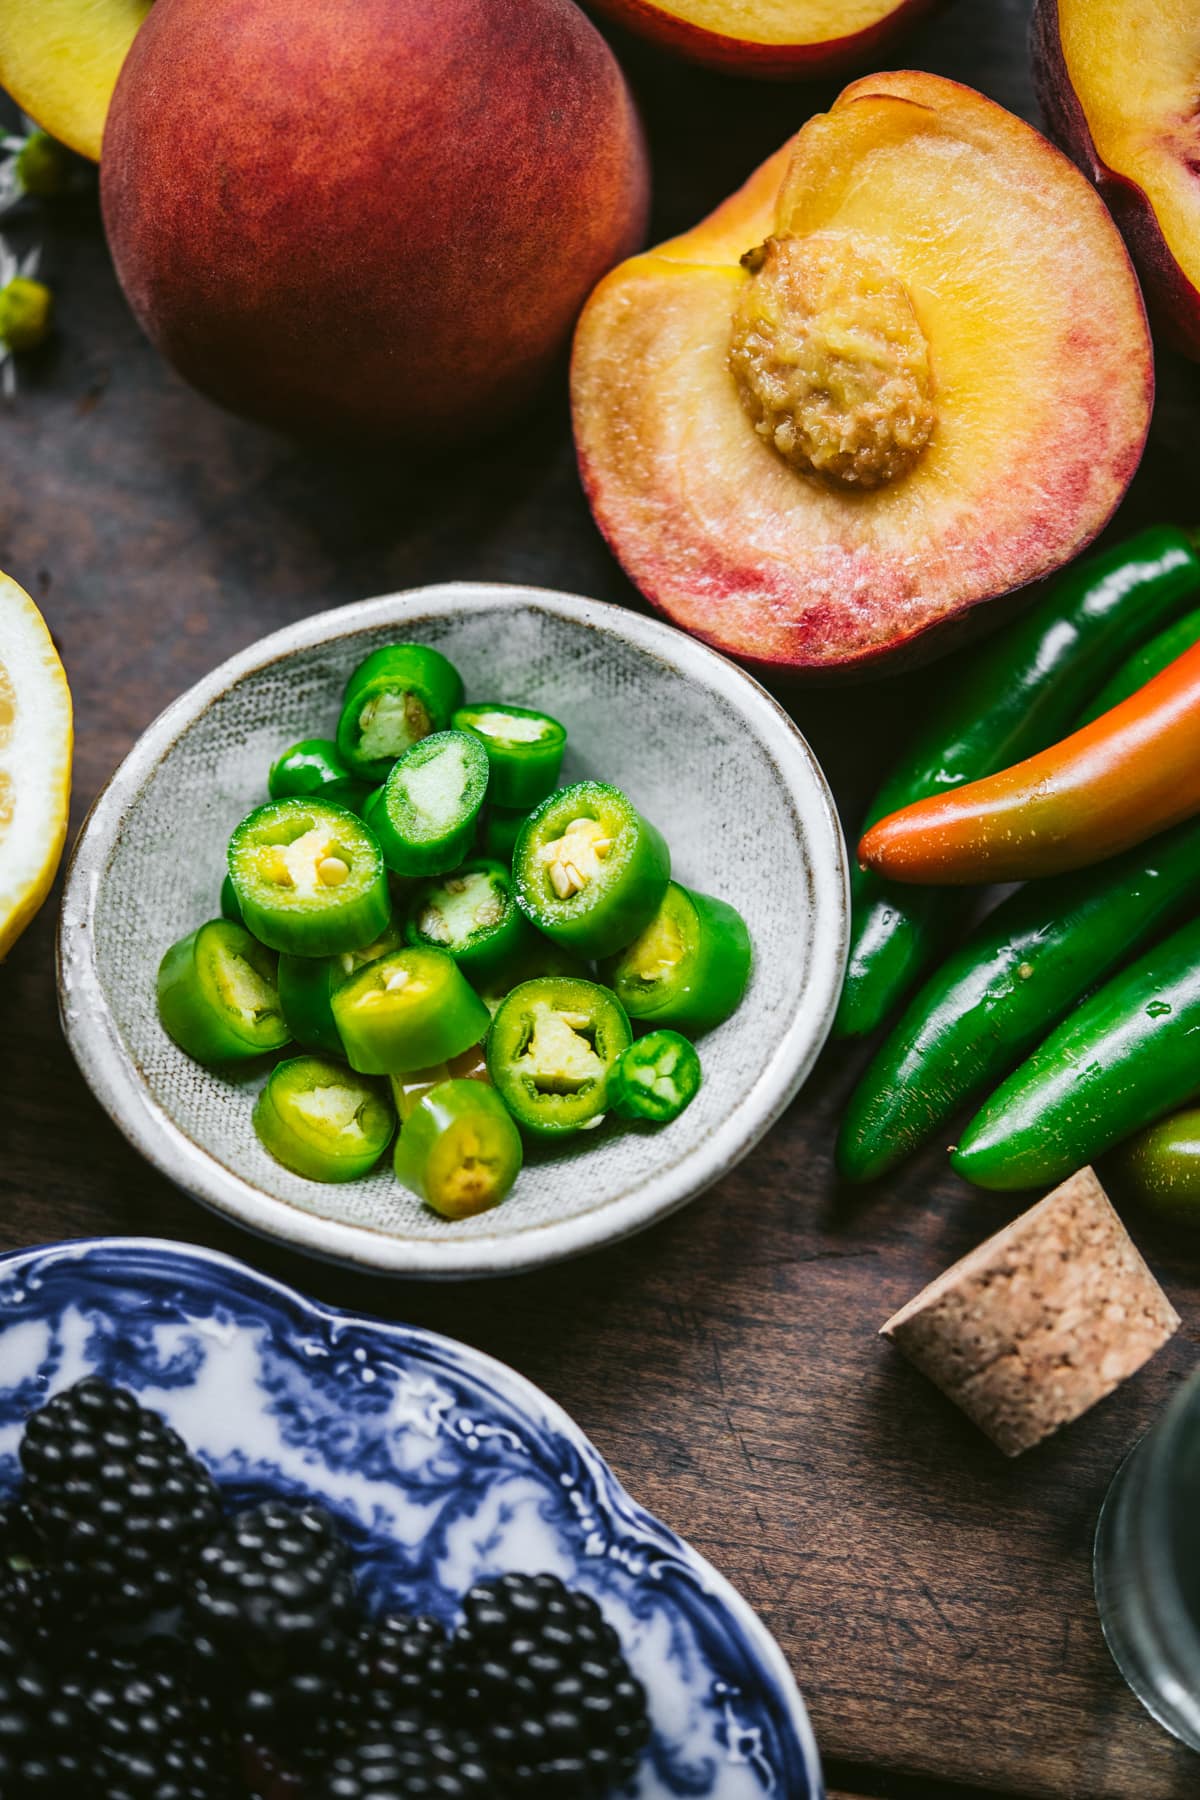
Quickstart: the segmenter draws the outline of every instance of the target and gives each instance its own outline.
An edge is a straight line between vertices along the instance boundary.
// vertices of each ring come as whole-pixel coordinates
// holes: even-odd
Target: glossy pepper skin
[[[626,946],[649,924],[662,901],[670,878],[670,854],[664,839],[619,789],[589,780],[554,792],[530,814],[517,840],[512,863],[518,903],[532,924],[555,942],[590,959],[610,955]]]
[[[951,1118],[957,1108],[1005,1076],[1085,993],[1153,939],[1200,897],[1200,823],[1192,822],[1100,868],[1028,885],[1005,900],[921,988],[865,1071],[846,1108],[837,1143],[837,1166],[844,1179],[858,1182],[876,1179],[904,1160]]]
[[[1191,1107],[1161,1119],[1123,1145],[1113,1159],[1123,1185],[1131,1189],[1144,1206],[1171,1224],[1193,1229],[1200,1228],[1200,1108]]]
[[[241,909],[230,877],[227,872],[223,878],[220,890],[219,905],[221,916],[240,924],[244,922],[242,918]]]
[[[1200,919],[1193,919],[1114,977],[1082,1003],[996,1091],[964,1130],[951,1160],[958,1174],[981,1187],[1000,1189],[1051,1186],[1200,1091]]]
[[[470,860],[454,872],[422,884],[413,897],[404,928],[407,943],[445,949],[474,984],[480,984],[515,959],[532,944],[534,933],[516,903],[510,871],[501,863],[484,858]]]
[[[874,826],[859,845],[859,859],[894,880],[959,884],[1024,880],[1081,867],[1113,855],[1200,811],[1200,646],[1196,644],[1133,696],[1050,749],[949,795],[921,801]]]
[[[482,853],[490,859],[498,861],[511,868],[517,838],[528,816],[528,809],[512,810],[489,803],[483,815],[480,842]]]
[[[242,926],[232,920],[218,919],[206,923],[166,950],[158,969],[157,996],[160,1021],[170,1038],[194,1060],[210,1067],[246,1061],[283,1048],[291,1039],[280,1005],[276,979],[276,958]]]
[[[375,940],[359,949],[321,958],[280,955],[278,983],[283,1014],[292,1036],[302,1048],[316,1053],[342,1057],[344,1052],[332,1011],[332,996],[335,988],[369,963],[401,947],[404,937],[400,924],[394,919]]]
[[[448,727],[452,715],[463,699],[462,677],[445,656],[430,647],[412,644],[382,646],[358,665],[347,682],[337,733],[337,748],[345,762],[358,777],[375,785],[385,780],[393,762],[415,743]]]
[[[384,785],[366,802],[364,818],[377,834],[388,868],[401,877],[424,877],[447,873],[459,867],[470,853],[490,778],[487,754],[478,738],[463,732],[447,731],[431,735],[404,753],[393,766]]]
[[[514,989],[500,1005],[487,1040],[487,1060],[492,1082],[518,1124],[534,1137],[556,1138],[597,1124],[609,1107],[609,1079],[633,1037],[624,1011],[611,991],[589,981],[553,976],[529,981]]]
[[[689,890],[672,881],[653,920],[629,946],[601,967],[601,978],[612,987],[631,1019],[664,1027],[691,1037],[716,1027],[736,1010],[745,995],[752,969],[752,948],[748,929],[740,914],[725,901]]]
[[[468,1218],[498,1205],[510,1191],[522,1167],[523,1149],[520,1136],[505,1106],[491,1087],[471,1079],[450,1079],[426,1091],[405,1120],[395,1145],[394,1164],[397,1179],[443,1216],[450,1219]]]
[[[1071,727],[1089,698],[1138,642],[1177,612],[1188,595],[1200,590],[1200,562],[1191,533],[1174,527],[1152,527],[1112,549],[1086,559],[1057,576],[1044,597],[1002,635],[981,646],[947,690],[943,701],[893,769],[867,812],[867,827],[917,799],[974,781],[1049,744]],[[957,912],[956,896],[888,883],[872,872],[854,868],[851,878],[853,911],[848,969],[833,1033],[849,1038],[871,1034],[891,1015],[935,955]]]
[[[424,1097],[435,1087],[448,1080],[469,1080],[491,1085],[484,1044],[480,1043],[442,1063],[389,1076],[392,1098],[399,1120],[403,1123]]]
[[[334,989],[332,999],[333,1017],[350,1067],[367,1074],[400,1074],[446,1061],[481,1041],[489,1029],[490,1015],[451,957],[443,951],[424,948],[405,948],[373,961]]]
[[[556,787],[565,751],[568,734],[560,722],[545,714],[505,704],[480,702],[456,709],[452,721],[453,728],[476,733],[486,748],[490,766],[490,795],[495,804],[507,809],[528,811]]]
[[[258,939],[277,951],[321,957],[357,948],[381,935],[391,917],[392,907],[381,847],[365,823],[348,809],[316,797],[269,802],[250,813],[233,832],[228,850],[229,876],[246,925]]]
[[[1185,614],[1136,650],[1106,684],[1077,722],[1078,727],[1090,723],[1141,689],[1186,650],[1200,640],[1200,609]]]
[[[610,1080],[610,1104],[616,1115],[632,1121],[665,1125],[680,1116],[699,1091],[703,1079],[699,1056],[689,1040],[673,1030],[656,1030],[631,1044],[620,1058]]]
[[[360,1178],[369,1173],[387,1149],[395,1129],[395,1117],[384,1087],[348,1070],[343,1063],[306,1055],[280,1063],[272,1072],[254,1107],[253,1126],[267,1153],[291,1171],[318,1182],[342,1182]]]
[[[269,770],[268,791],[273,800],[318,795],[360,813],[372,785],[355,776],[332,739],[310,738],[299,741],[280,754]]]

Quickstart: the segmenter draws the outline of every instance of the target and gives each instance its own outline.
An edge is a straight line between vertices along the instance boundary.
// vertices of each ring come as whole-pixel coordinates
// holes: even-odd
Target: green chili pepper
[[[349,1071],[344,1064],[306,1055],[280,1063],[272,1072],[253,1110],[253,1126],[268,1153],[289,1170],[318,1182],[339,1182],[357,1179],[369,1173],[389,1145],[396,1125],[393,1110],[381,1085]]]
[[[396,1111],[401,1123],[407,1119],[425,1095],[447,1080],[471,1080],[491,1086],[484,1043],[479,1043],[442,1063],[402,1073],[392,1073],[388,1078]]]
[[[528,810],[513,810],[496,806],[489,803],[484,810],[480,843],[483,854],[493,860],[499,861],[511,868],[517,838],[528,816]]]
[[[1087,700],[1142,637],[1165,622],[1200,585],[1200,562],[1191,533],[1172,527],[1154,527],[1061,573],[1044,598],[1000,637],[986,643],[948,689],[943,700],[877,794],[865,821],[867,827],[914,801],[993,773],[1053,743],[1069,728]],[[839,1037],[867,1035],[885,1021],[930,962],[961,901],[937,889],[913,889],[857,869],[851,872],[853,909],[849,966],[834,1030]]]
[[[1200,610],[1193,610],[1171,624],[1134,652],[1110,680],[1077,722],[1078,728],[1090,723],[1138,691],[1200,639]]]
[[[242,926],[225,918],[208,922],[166,950],[159,967],[157,979],[158,1010],[162,1025],[174,1042],[195,1060],[207,1065],[244,1061],[284,1047],[290,1038],[283,1018],[276,981],[276,957]]]
[[[229,874],[246,926],[269,947],[295,954],[323,956],[357,948],[381,935],[391,916],[392,908],[383,857],[374,834],[352,811],[327,801],[312,797],[269,802],[253,811],[235,830],[229,844]]]
[[[281,753],[271,767],[268,780],[268,790],[272,799],[318,797],[346,806],[359,814],[371,790],[370,784],[356,777],[347,764],[333,739],[309,738],[300,741]]]
[[[629,1046],[621,1056],[611,1077],[609,1093],[612,1110],[625,1119],[664,1124],[676,1119],[693,1100],[701,1085],[702,1077],[699,1056],[691,1043],[674,1030],[655,1030]]]
[[[495,1087],[518,1123],[536,1137],[553,1137],[598,1124],[609,1106],[609,1088],[612,1072],[631,1040],[630,1024],[619,1002],[609,990],[591,982],[563,977],[549,977],[526,982],[509,993],[497,1012],[487,1042],[488,1069]]]
[[[423,1096],[405,1121],[396,1143],[394,1162],[396,1177],[441,1215],[452,1220],[470,1217],[496,1206],[508,1195],[522,1167],[523,1153],[520,1137],[511,1117],[493,1089],[474,1080],[451,1080],[440,1083]]]
[[[428,737],[408,750],[394,765],[384,785],[367,801],[364,816],[377,834],[389,867],[400,876],[430,876],[455,870],[469,854],[488,783],[488,759],[480,740],[462,732],[448,730]]]
[[[1193,1228],[1200,1227],[1200,1109],[1194,1107],[1167,1116],[1133,1138],[1116,1153],[1115,1170],[1148,1209],[1172,1224]]]
[[[752,964],[751,942],[745,922],[733,907],[721,900],[690,891],[672,881],[654,918],[632,943],[600,970],[605,981],[612,987],[631,1018],[660,1025],[693,1036],[715,1027],[735,1011],[747,990]]]
[[[463,684],[455,667],[439,652],[426,646],[404,644],[386,646],[374,652],[357,667],[347,683],[336,742],[343,759],[356,774],[376,784],[385,780],[393,762],[414,744],[447,728],[454,710],[463,702]]]
[[[222,881],[220,890],[219,909],[222,917],[240,924],[243,922],[241,910],[233,884],[227,872]]]
[[[1197,917],[1150,950],[1077,1007],[991,1097],[962,1133],[951,1163],[959,1174],[982,1187],[1011,1189],[1054,1184],[1200,1091],[1200,921]]]
[[[350,1067],[365,1073],[402,1073],[440,1063],[466,1050],[484,1038],[490,1022],[488,1011],[450,956],[441,950],[407,947],[371,962],[332,991],[333,1017]]]
[[[650,923],[663,899],[670,877],[670,853],[660,833],[640,815],[625,795],[609,785],[588,781],[554,792],[531,813],[517,840],[512,867],[519,904],[533,924],[553,940],[592,958],[618,952]]]
[[[408,943],[445,949],[474,983],[486,980],[491,972],[509,964],[534,938],[533,930],[516,904],[510,873],[500,862],[476,858],[453,873],[423,884],[417,891],[408,914],[405,932]]]
[[[285,1020],[295,1041],[307,1050],[342,1057],[344,1051],[333,1015],[332,996],[335,988],[369,963],[401,947],[404,940],[400,924],[392,920],[377,939],[360,948],[328,957],[304,957],[285,954],[280,956],[278,978],[280,1000]]]
[[[456,729],[477,733],[486,748],[490,766],[490,795],[495,803],[504,808],[528,811],[556,787],[565,751],[567,732],[559,722],[545,714],[499,703],[479,703],[457,709],[451,722]]]
[[[528,981],[551,976],[591,981],[593,974],[591,966],[579,957],[530,928],[528,936],[510,958],[479,980],[477,989],[493,1017],[506,997],[515,988]]]
[[[864,1073],[849,1103],[838,1138],[836,1162],[848,1181],[869,1181],[893,1168],[943,1125],[963,1103],[1003,1077],[1087,991],[1154,938],[1200,891],[1200,825],[1193,821],[1117,859],[1086,871],[1027,885],[1001,904],[921,989]]]

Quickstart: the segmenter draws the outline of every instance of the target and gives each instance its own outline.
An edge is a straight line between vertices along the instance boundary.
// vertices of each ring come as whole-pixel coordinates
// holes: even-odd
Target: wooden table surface
[[[831,1051],[772,1137],[717,1189],[635,1242],[541,1276],[440,1289],[350,1276],[269,1248],[219,1223],[145,1167],[92,1100],[63,1045],[55,1015],[52,904],[0,972],[0,1245],[102,1233],[148,1233],[220,1245],[327,1299],[451,1332],[517,1366],[572,1411],[635,1494],[731,1576],[778,1637],[807,1696],[832,1787],[846,1800],[934,1800],[999,1794],[1098,1800],[1184,1800],[1200,1791],[1200,1764],[1152,1724],[1114,1673],[1098,1630],[1088,1575],[1097,1507],[1119,1461],[1196,1360],[1200,1329],[1198,1257],[1138,1232],[1185,1322],[1178,1339],[1124,1390],[1058,1439],[1010,1465],[875,1335],[887,1314],[1014,1210],[958,1184],[933,1153],[870,1193],[839,1193],[831,1169],[830,1140],[858,1058]],[[222,415],[182,387],[143,341],[117,294],[92,198],[11,227],[19,245],[41,236],[60,303],[61,335],[27,370],[16,408],[0,420],[0,563],[38,598],[62,648],[77,704],[76,822],[141,728],[184,687],[253,639],[311,611],[368,594],[455,576],[528,581],[637,604],[594,531],[576,480],[561,393],[528,425],[473,460],[413,469],[388,458],[322,460]],[[620,43],[647,113],[657,170],[657,229],[678,230],[720,198],[834,90],[760,87],[687,70]],[[851,827],[907,716],[954,673],[948,662],[916,676],[836,693],[795,691],[787,701],[824,762]],[[1023,0],[960,0],[910,38],[900,59],[968,80],[1031,118]],[[1194,515],[1198,371],[1164,355],[1153,444],[1119,525]]]

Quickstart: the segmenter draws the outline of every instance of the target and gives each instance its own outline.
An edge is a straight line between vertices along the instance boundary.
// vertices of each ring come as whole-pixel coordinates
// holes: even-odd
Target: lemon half
[[[25,590],[0,573],[0,957],[1,961],[38,911],[50,889],[62,855],[68,823],[73,739],[72,701],[66,675],[41,614]]]

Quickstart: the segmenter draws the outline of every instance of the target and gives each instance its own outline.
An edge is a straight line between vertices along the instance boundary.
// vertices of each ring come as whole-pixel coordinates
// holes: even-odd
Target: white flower
[[[26,189],[20,173],[20,158],[33,137],[40,129],[32,119],[22,113],[19,132],[0,136],[0,217],[15,207],[26,197]]]

